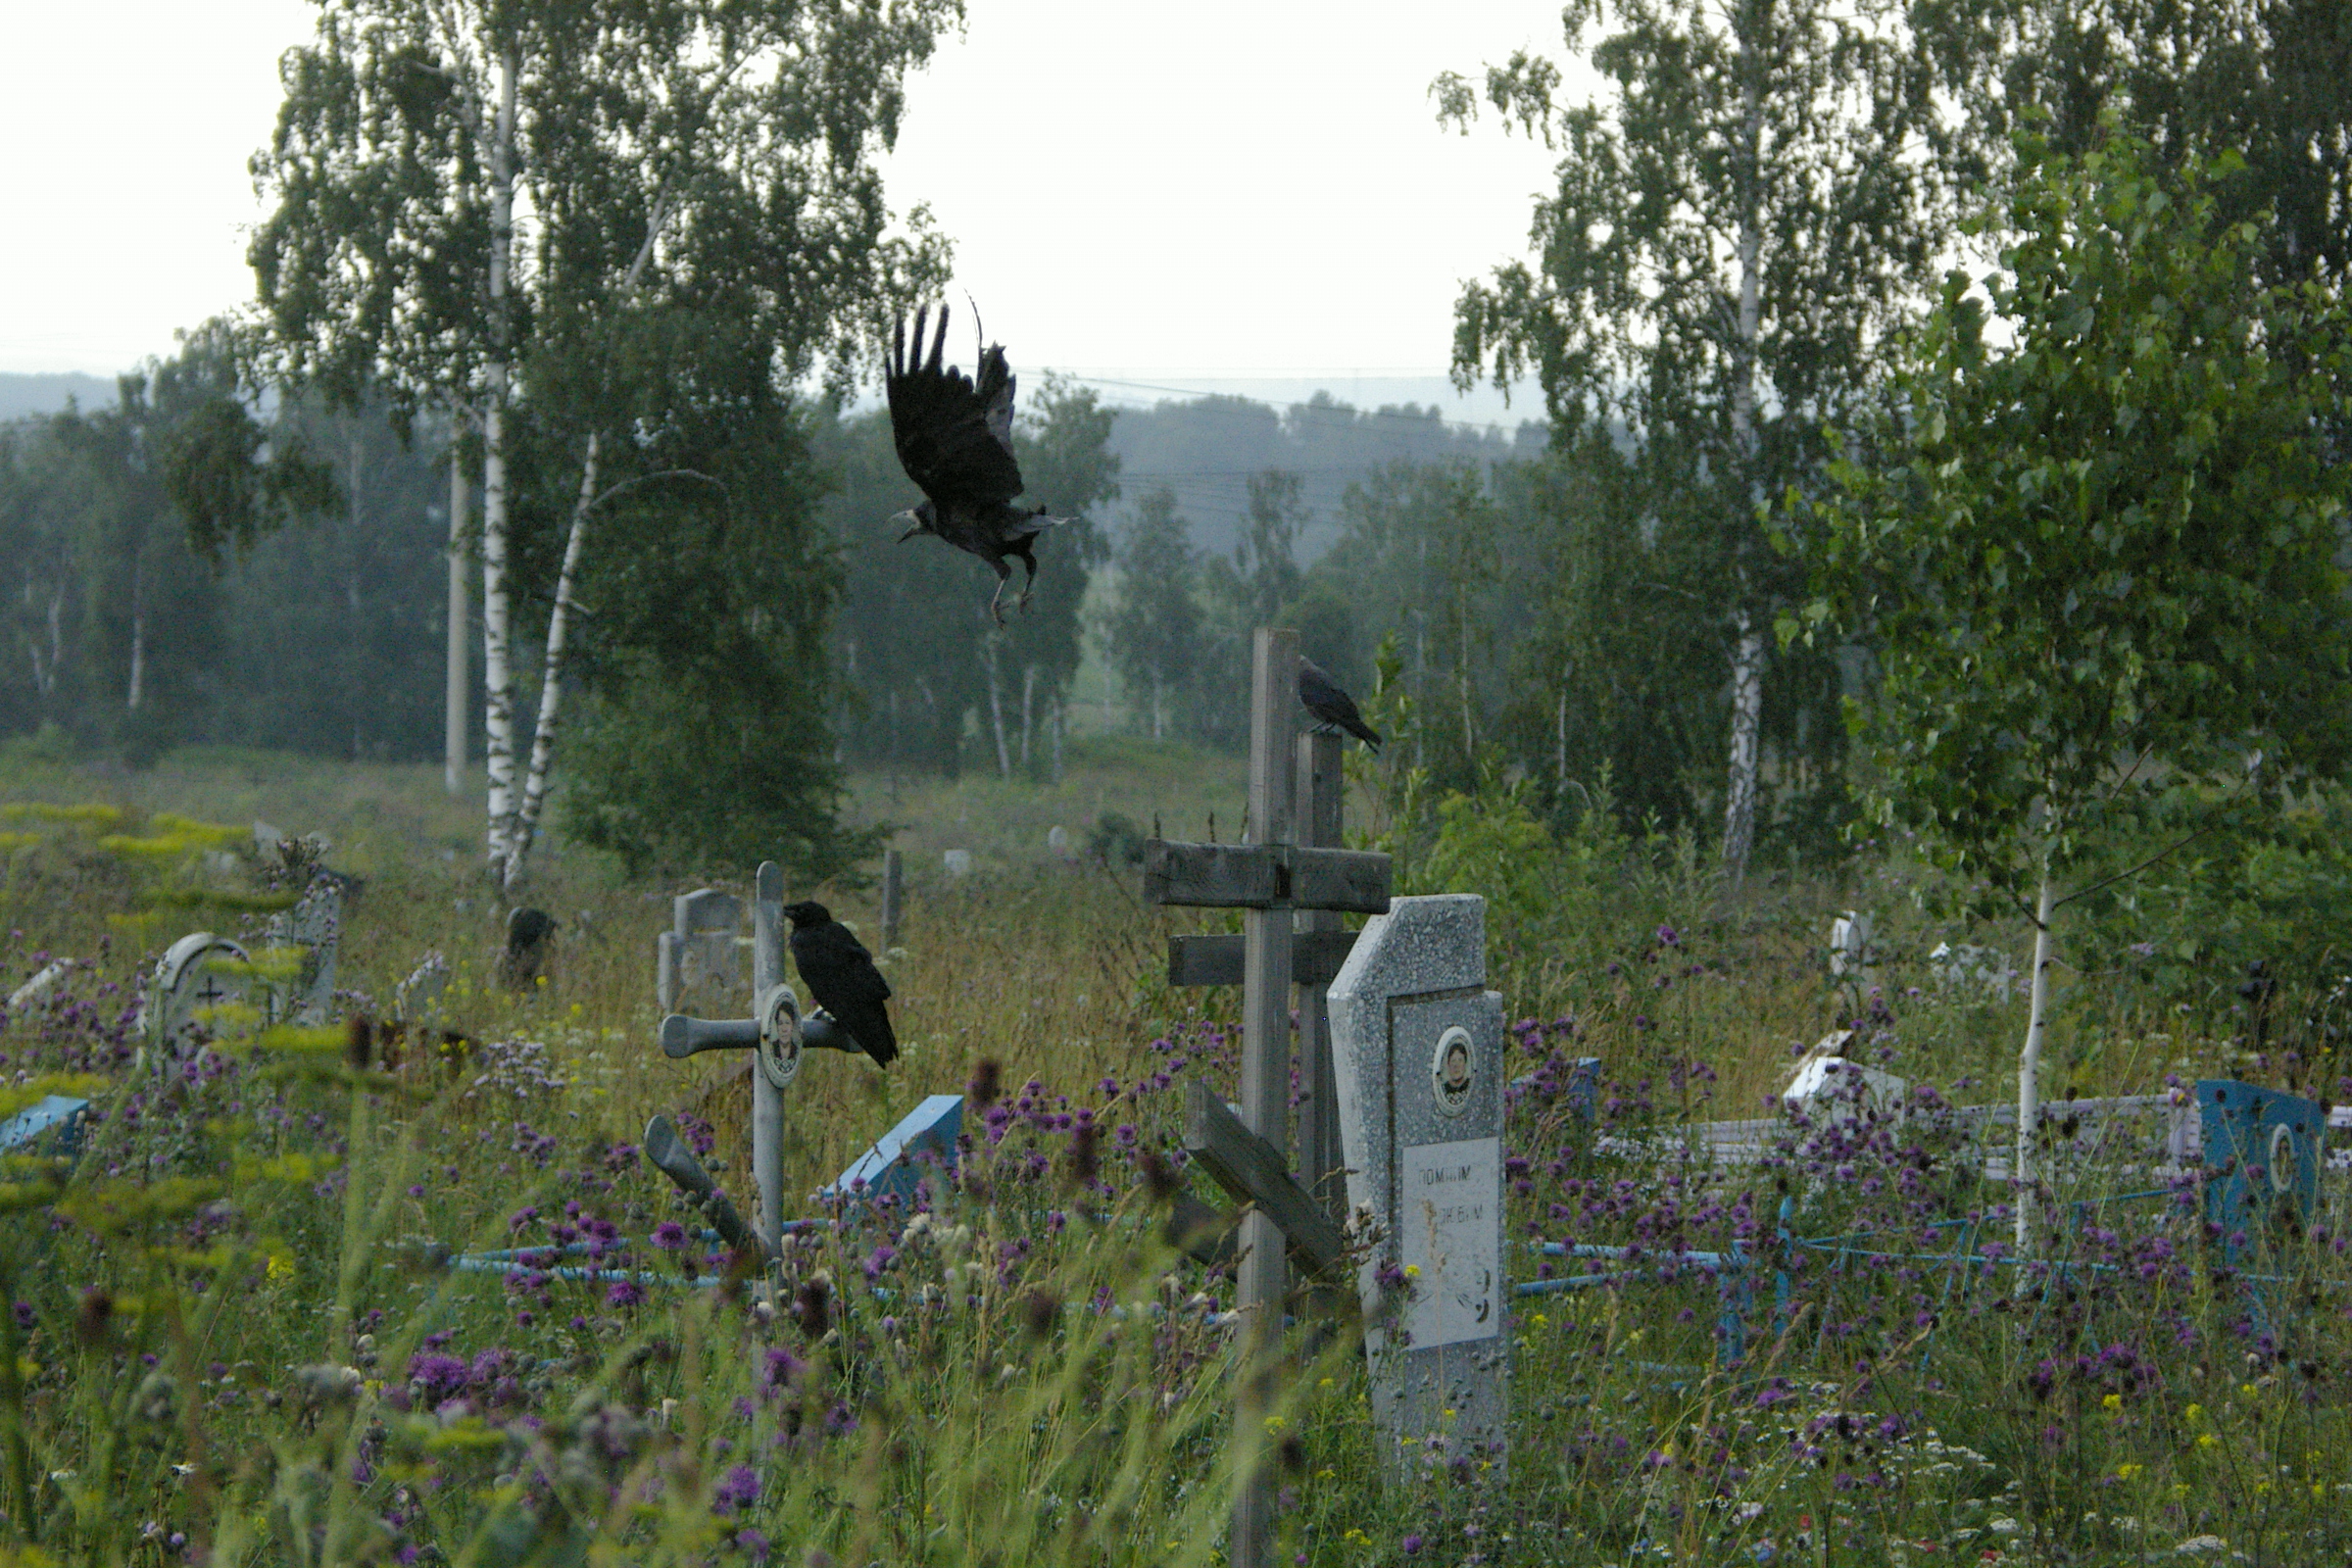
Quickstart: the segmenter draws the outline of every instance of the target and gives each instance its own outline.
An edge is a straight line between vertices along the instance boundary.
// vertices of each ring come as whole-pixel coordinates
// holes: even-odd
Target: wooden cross
[[[1298,639],[1295,631],[1260,628],[1253,641],[1249,803],[1251,842],[1237,847],[1149,841],[1145,848],[1145,900],[1159,905],[1244,909],[1238,967],[1244,990],[1244,1043],[1238,1119],[1199,1082],[1193,1087],[1187,1139],[1204,1168],[1236,1199],[1247,1202],[1238,1274],[1242,1359],[1236,1431],[1258,1434],[1271,1408],[1287,1285],[1286,1250],[1326,1273],[1338,1262],[1337,1229],[1322,1204],[1296,1182],[1287,1152],[1292,984],[1303,974],[1325,983],[1337,969],[1335,932],[1315,929],[1303,945],[1294,939],[1294,911],[1376,913],[1389,909],[1390,858],[1337,849],[1337,744],[1304,760],[1311,773],[1318,755],[1329,761],[1327,786],[1310,778],[1305,824],[1293,822],[1298,723]],[[1261,1462],[1239,1487],[1227,1560],[1232,1568],[1270,1568],[1273,1538],[1273,1488],[1270,1470]],[[1309,1102],[1318,1115],[1300,1128],[1309,1170],[1318,1183],[1328,1172],[1326,1145],[1336,1145],[1330,1102],[1318,1093],[1330,1077],[1327,1048],[1309,1057]],[[1208,938],[1191,949],[1203,968],[1222,974],[1231,965],[1232,940]],[[1186,951],[1171,954],[1172,977]],[[1329,811],[1316,808],[1329,791]]]

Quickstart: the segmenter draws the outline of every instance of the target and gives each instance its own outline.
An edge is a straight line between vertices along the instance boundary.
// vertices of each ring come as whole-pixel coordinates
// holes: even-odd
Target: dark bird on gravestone
[[[1353,699],[1323,670],[1304,657],[1298,659],[1298,690],[1300,703],[1315,721],[1314,729],[1324,732],[1346,731],[1377,751],[1382,739],[1364,720]]]
[[[926,359],[927,307],[916,311],[910,352],[904,320],[895,328],[885,382],[896,451],[906,472],[927,499],[891,520],[908,525],[899,542],[928,533],[986,561],[1000,579],[990,612],[1002,624],[1001,599],[1010,575],[1010,558],[1019,558],[1028,569],[1019,604],[1026,609],[1037,571],[1033,549],[1036,535],[1065,520],[1047,515],[1044,509],[1013,505],[1024,489],[1011,439],[1014,386],[1002,345],[987,344],[979,348],[977,382],[942,361],[950,312],[943,304]]]
[[[878,1064],[887,1065],[899,1054],[894,1032],[884,1004],[891,995],[888,984],[856,935],[834,918],[823,905],[806,900],[783,907],[793,926],[790,941],[792,956],[816,1004],[832,1016]]]

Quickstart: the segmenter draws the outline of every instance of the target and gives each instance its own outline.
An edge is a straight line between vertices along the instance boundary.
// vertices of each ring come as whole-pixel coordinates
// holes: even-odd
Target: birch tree
[[[549,7],[513,0],[356,0],[322,6],[317,37],[284,59],[285,99],[271,146],[255,160],[256,178],[276,206],[252,247],[264,304],[293,367],[308,379],[348,398],[369,384],[387,387],[404,414],[436,407],[480,431],[488,867],[508,887],[523,875],[554,773],[582,563],[600,502],[612,488],[617,431],[594,352],[625,318],[733,290],[742,329],[762,333],[779,386],[830,366],[840,379],[894,305],[940,271],[941,249],[918,224],[912,239],[893,239],[873,158],[895,140],[906,75],[960,12],[956,0],[899,0],[845,8],[687,0]],[[518,417],[553,435],[573,468],[543,643],[538,727],[520,779],[514,651],[518,539],[514,468]]]
[[[1486,73],[1483,88],[1449,72],[1433,85],[1442,121],[1467,131],[1485,100],[1506,126],[1560,151],[1556,189],[1536,205],[1531,263],[1510,263],[1464,288],[1456,307],[1455,380],[1539,378],[1561,451],[1594,423],[1621,427],[1658,511],[1705,516],[1681,544],[1696,557],[1688,575],[1713,585],[1693,628],[1720,648],[1729,689],[1721,860],[1737,879],[1753,846],[1768,629],[1794,588],[1757,518],[1762,502],[1816,471],[1824,430],[1866,387],[1886,330],[1920,300],[1942,233],[1935,71],[1889,0],[1572,0],[1563,13],[1570,52],[1586,57],[1607,84],[1597,102],[1564,102],[1559,67],[1524,52]]]
[[[1790,540],[1812,564],[1819,596],[1782,625],[1785,638],[1829,628],[1876,642],[1884,669],[1865,731],[1884,779],[1878,817],[1916,828],[1955,870],[2011,899],[2034,930],[2029,1019],[2020,1058],[2017,1239],[2028,1243],[2034,1211],[2039,1067],[2059,909],[2088,890],[2089,870],[2161,803],[2174,820],[2267,798],[2342,768],[2352,710],[2352,650],[2338,552],[2350,480],[2328,456],[2322,431],[2342,414],[2352,344],[2340,299],[2317,285],[2263,287],[2257,274],[2266,240],[2257,224],[2217,221],[2214,183],[2195,166],[2177,189],[2149,175],[2146,144],[2118,134],[2080,160],[2035,148],[2022,180],[1984,227],[2018,235],[1985,284],[2010,348],[1988,345],[1984,305],[1964,273],[1951,276],[1899,379],[1899,411],[1875,426],[1872,448],[1837,465],[1835,498],[1821,509],[1792,506]]]

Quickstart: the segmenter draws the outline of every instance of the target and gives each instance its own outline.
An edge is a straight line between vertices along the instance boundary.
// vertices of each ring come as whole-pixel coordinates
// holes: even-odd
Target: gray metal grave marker
[[[662,1011],[731,1012],[747,999],[747,987],[737,942],[742,919],[742,901],[731,895],[706,888],[673,899],[673,926],[658,939],[658,1002]]]
[[[1350,1203],[1380,1225],[1381,1244],[1360,1271],[1375,1425],[1392,1474],[1410,1456],[1431,1454],[1433,1438],[1447,1457],[1475,1455],[1501,1467],[1507,1405],[1507,1284],[1503,1268],[1502,1024],[1500,996],[1486,989],[1482,899],[1468,894],[1397,899],[1389,913],[1367,922],[1329,992],[1334,1067]],[[1386,1266],[1406,1274],[1401,1300],[1392,1300],[1378,1278]]]

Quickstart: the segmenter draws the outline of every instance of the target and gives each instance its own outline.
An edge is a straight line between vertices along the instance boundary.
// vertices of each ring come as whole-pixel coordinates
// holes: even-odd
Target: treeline
[[[1122,719],[1140,733],[1234,747],[1250,628],[1282,621],[1366,704],[1426,791],[1517,777],[1562,816],[1606,800],[1629,826],[1696,829],[1736,876],[1750,858],[1833,848],[1850,812],[1847,700],[1870,695],[1885,664],[1871,625],[1805,629],[1821,560],[1816,510],[1903,426],[1926,343],[1993,309],[2019,320],[2039,305],[1985,277],[2061,222],[2029,198],[2050,170],[2119,158],[2163,201],[2193,201],[2261,285],[2340,299],[2352,263],[2352,40],[2335,0],[1997,0],[1957,8],[1575,6],[1565,46],[1600,71],[1592,103],[1565,100],[1560,68],[1533,54],[1435,84],[1442,120],[1544,138],[1560,159],[1524,260],[1505,262],[1456,300],[1455,374],[1542,388],[1543,431],[1461,430],[1422,409],[1271,408],[1224,397],[1116,412],[1086,387],[1028,379],[1016,437],[1032,497],[1073,520],[1044,543],[1034,602],[998,628],[977,564],[926,540],[898,545],[886,519],[912,500],[881,415],[843,412],[891,318],[949,284],[945,236],[891,221],[871,162],[895,132],[898,91],[949,11],[917,6],[874,69],[823,75],[868,41],[846,13],[773,13],[754,33],[694,0],[618,13],[419,13],[366,0],[286,60],[287,104],[260,170],[274,211],[254,244],[262,311],[250,330],[205,329],[104,408],[13,427],[0,467],[12,644],[0,684],[0,721],[135,755],[201,738],[401,757],[436,750],[449,447],[475,508],[459,530],[481,564],[490,866],[512,882],[552,800],[578,835],[644,865],[782,855],[808,876],[842,870],[869,847],[841,822],[842,766],[1051,774],[1089,652],[1115,672]],[[2340,459],[2345,421],[2328,403],[2296,438]],[[662,74],[704,47],[746,51],[741,72]],[[794,107],[840,88],[840,124],[805,124]]]
[[[7,563],[7,655],[0,666],[0,734],[53,736],[59,748],[115,755],[135,764],[176,746],[228,743],[385,761],[438,756],[443,741],[447,538],[446,483],[435,454],[401,441],[379,411],[338,413],[302,401],[278,410],[269,435],[280,452],[305,454],[289,503],[303,521],[291,528],[246,501],[243,535],[214,536],[181,501],[203,507],[189,466],[222,399],[235,396],[235,373],[222,336],[200,331],[178,357],[122,377],[114,403],[0,424],[0,561]]]

